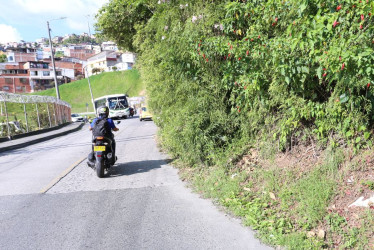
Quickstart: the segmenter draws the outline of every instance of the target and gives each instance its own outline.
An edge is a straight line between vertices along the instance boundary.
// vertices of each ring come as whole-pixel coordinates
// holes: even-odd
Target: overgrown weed
[[[268,153],[270,165],[262,159],[262,167],[236,166],[238,167],[217,166],[188,169],[194,173],[190,176],[197,190],[225,207],[235,215],[241,217],[244,224],[249,226],[258,231],[258,236],[265,242],[272,245],[280,245],[285,246],[289,249],[316,249],[341,247],[346,248],[366,249],[370,244],[370,231],[373,227],[373,215],[369,211],[366,215],[370,223],[364,223],[359,227],[349,227],[346,218],[336,213],[329,213],[329,205],[338,191],[342,177],[343,165],[347,165],[347,157],[342,149],[338,148],[332,149],[325,149],[325,160],[312,168],[306,170],[300,175],[293,166],[278,166]],[[322,238],[316,236],[321,228],[326,235]],[[338,246],[336,242],[341,242]]]

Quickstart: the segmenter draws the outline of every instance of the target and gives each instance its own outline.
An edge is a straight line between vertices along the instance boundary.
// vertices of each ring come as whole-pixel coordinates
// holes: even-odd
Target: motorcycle
[[[95,160],[95,165],[94,167],[96,171],[96,173],[99,178],[103,178],[105,174],[114,163],[112,157],[113,157],[112,150],[112,140],[109,138],[101,136],[100,136],[93,138],[94,155],[96,162]]]
[[[110,167],[114,165],[116,159],[113,159],[114,155],[113,156],[112,143],[113,143],[112,139],[107,137],[101,136],[97,136],[92,139],[93,146],[93,150],[95,161],[95,165],[91,167],[95,170],[97,175],[99,178],[103,178],[105,175],[105,173],[108,173]],[[119,121],[116,123],[118,124],[121,122]]]

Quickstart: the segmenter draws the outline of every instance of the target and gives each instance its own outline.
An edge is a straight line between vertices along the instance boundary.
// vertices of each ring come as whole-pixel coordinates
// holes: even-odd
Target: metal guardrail
[[[24,95],[14,94],[0,91],[0,137],[6,136],[10,137],[15,134],[19,134],[50,127],[56,126],[71,121],[71,105],[66,102],[50,96]],[[10,121],[10,116],[14,116],[13,121]],[[17,115],[23,117],[18,120]],[[6,127],[6,131],[4,131],[4,124]]]

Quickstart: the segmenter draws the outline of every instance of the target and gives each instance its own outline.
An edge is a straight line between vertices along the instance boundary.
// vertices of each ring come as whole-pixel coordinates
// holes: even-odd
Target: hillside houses
[[[97,52],[90,47],[92,46],[78,45],[71,45],[69,46],[64,48],[64,55],[68,57],[78,58],[79,59],[83,61],[87,61],[87,59],[95,55],[96,53]]]
[[[0,53],[6,55],[7,62],[0,63],[0,91],[15,93],[25,93],[43,90],[54,87],[54,76],[50,49],[48,42],[45,38],[41,38],[34,43],[15,43],[0,45]],[[128,52],[120,52],[116,44],[112,42],[106,42],[100,45],[86,44],[78,44],[64,45],[62,44],[54,45],[55,64],[57,81],[59,85],[80,79],[97,73],[131,69],[135,62],[135,54]],[[64,40],[64,37],[55,37],[52,43],[59,43]],[[85,68],[87,68],[88,75],[86,75]]]
[[[22,63],[16,63],[12,62],[14,63],[0,63],[0,91],[2,91],[14,93],[22,92],[23,93],[27,92],[31,92],[31,87],[30,82],[29,71],[23,68],[23,67]]]
[[[28,61],[35,61],[37,60],[37,56],[36,49],[31,48],[27,48],[23,47],[25,48],[10,48],[6,49],[6,51],[7,61],[11,63],[25,62]]]
[[[88,75],[90,76],[96,73],[100,72],[104,72],[117,71],[132,69],[133,65],[135,62],[135,55],[132,53],[121,53],[115,51],[105,50],[98,54],[87,59],[87,67]]]
[[[48,89],[49,88],[54,87],[54,75],[49,62],[35,61],[27,61],[29,62],[7,63],[0,63],[0,91],[15,93],[24,93],[31,92]],[[68,69],[63,69],[59,68],[61,69],[56,69],[56,73],[59,84],[71,81],[67,77],[62,75],[62,72],[68,70]],[[70,72],[70,75],[72,75],[73,70],[69,69]],[[69,74],[67,71],[65,74]]]

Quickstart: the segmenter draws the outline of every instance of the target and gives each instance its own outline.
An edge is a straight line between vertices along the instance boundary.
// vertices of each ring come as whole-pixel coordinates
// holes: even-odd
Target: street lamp
[[[51,36],[50,32],[51,30],[49,26],[49,22],[55,20],[59,20],[67,18],[65,17],[59,17],[61,18],[54,19],[47,21],[47,25],[49,38],[49,42],[50,46],[51,54],[52,65],[54,74],[54,78],[56,91],[56,95],[57,99],[60,99],[60,93],[59,93],[57,77],[54,58],[53,52],[53,48],[52,43]]]

